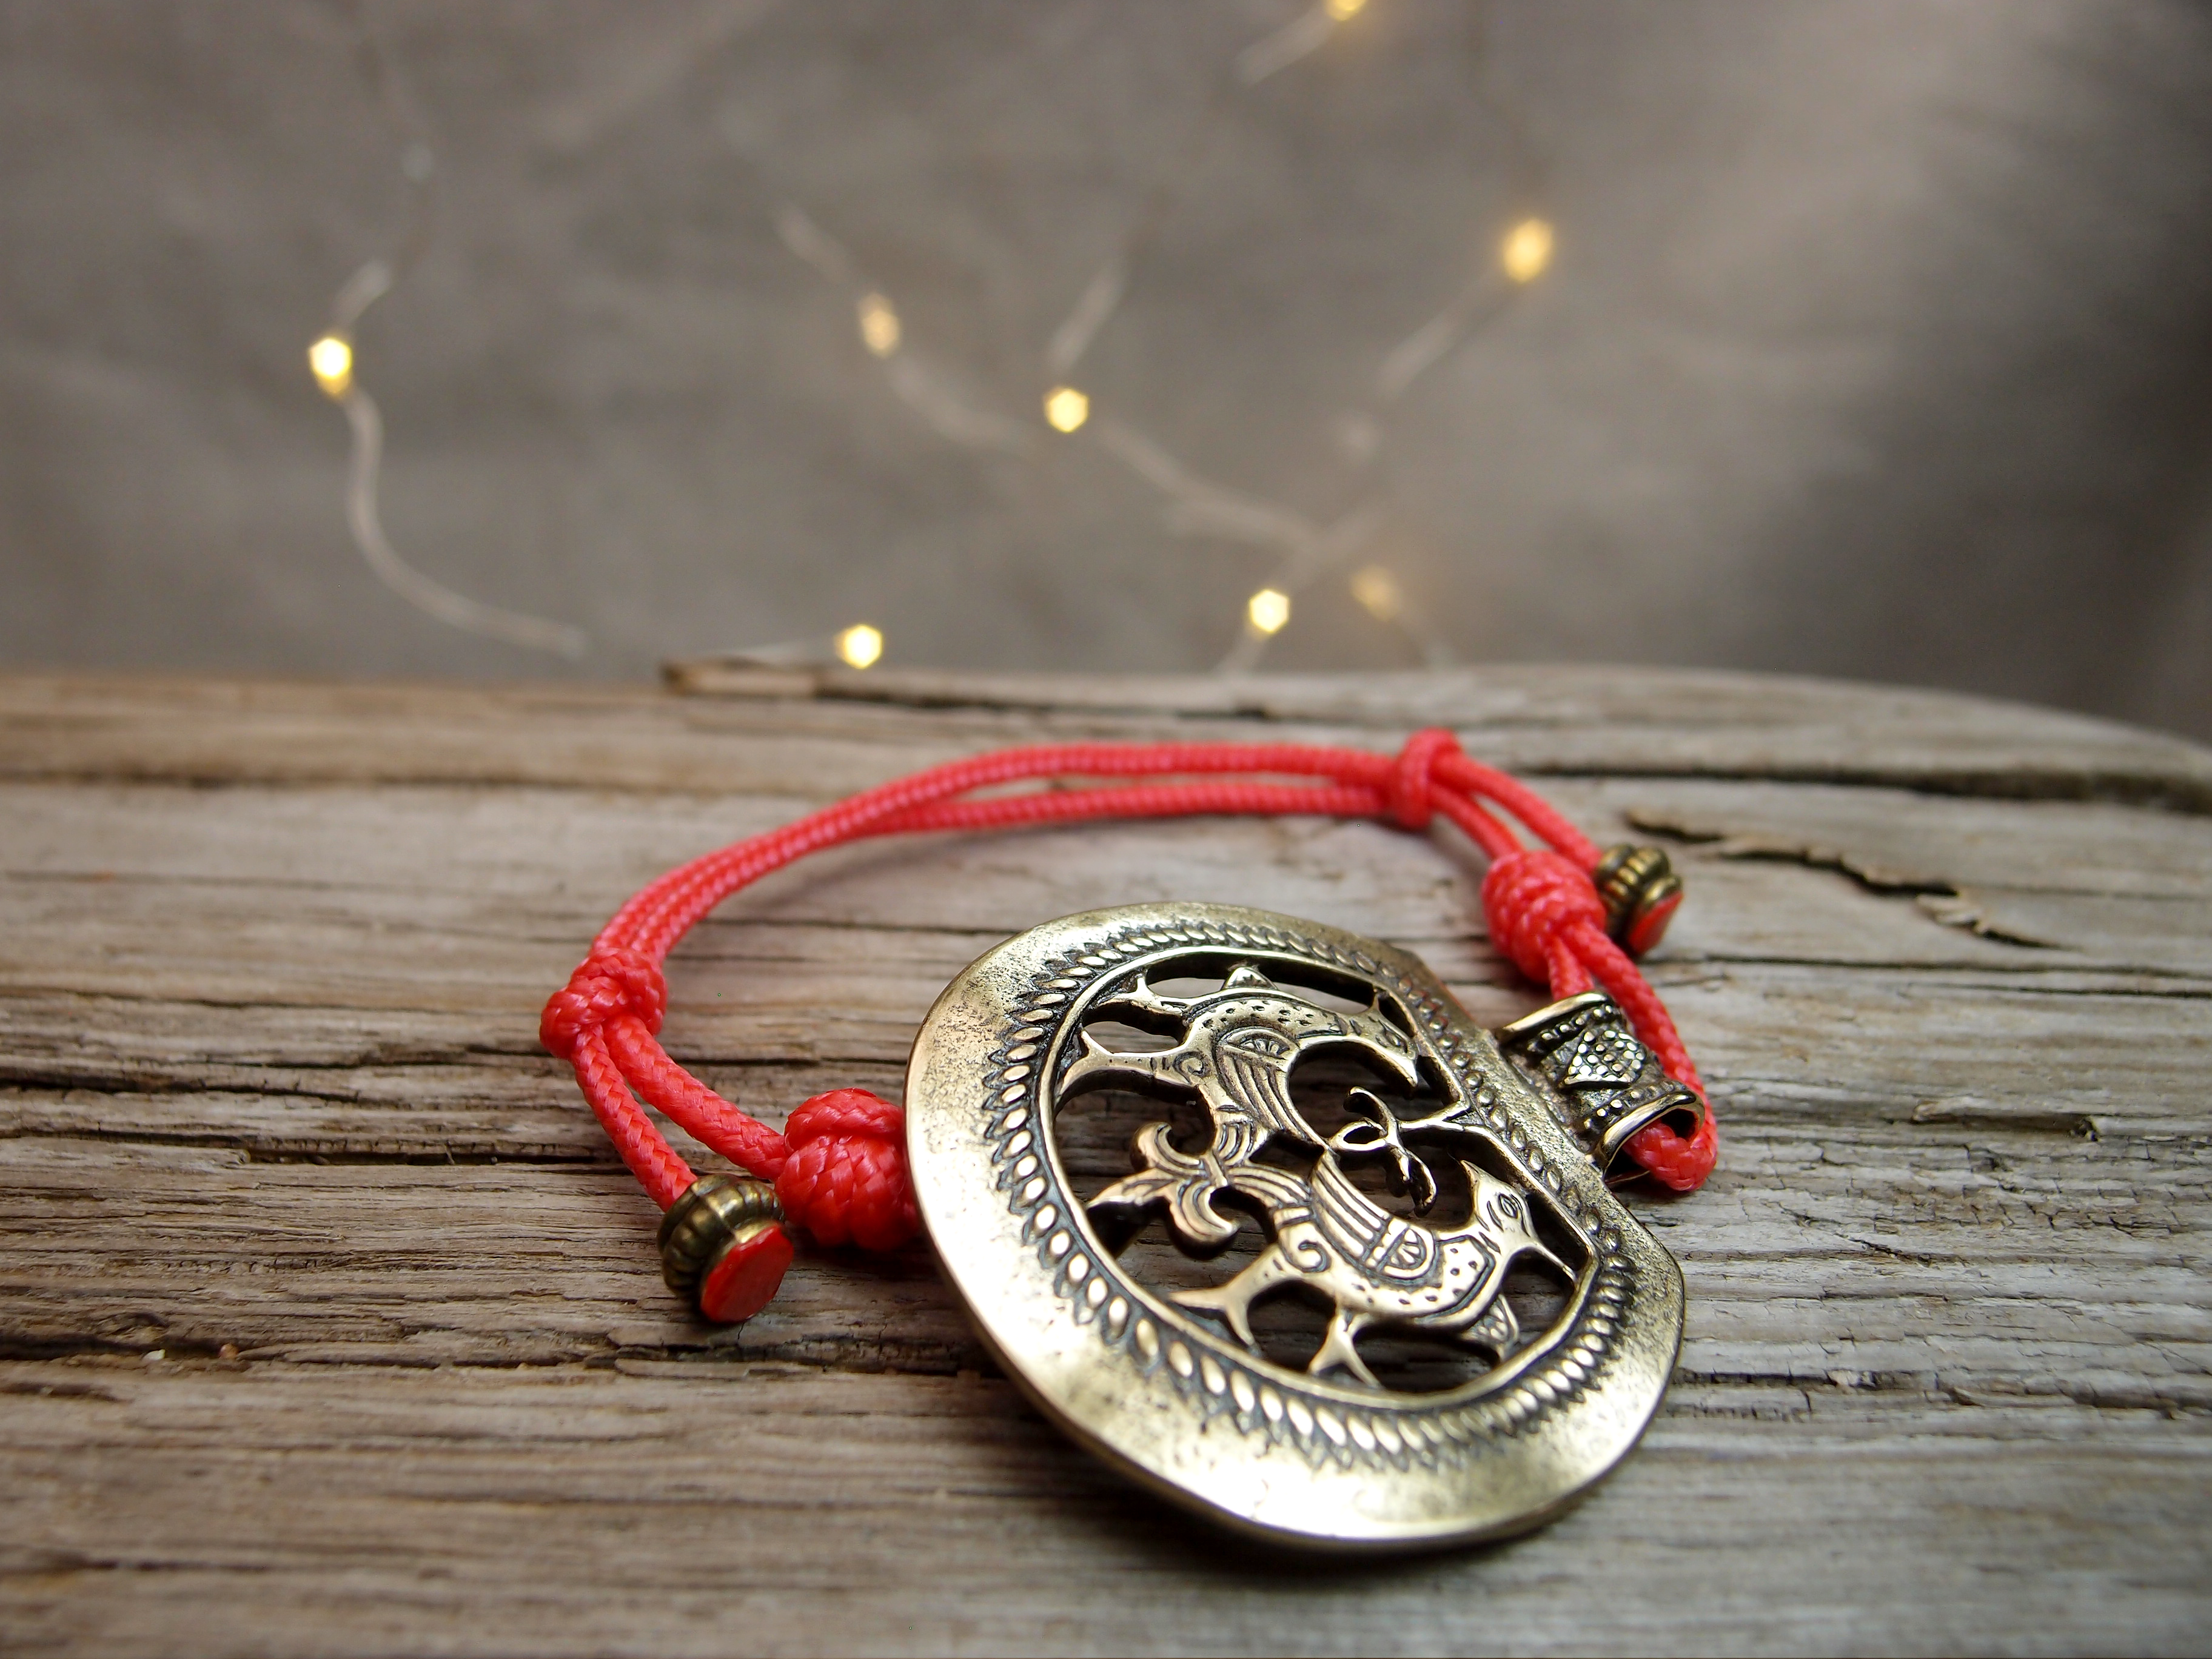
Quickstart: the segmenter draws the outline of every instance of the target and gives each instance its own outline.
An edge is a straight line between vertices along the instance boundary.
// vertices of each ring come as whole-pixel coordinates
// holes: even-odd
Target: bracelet
[[[566,1060],[626,1164],[660,1206],[663,1277],[707,1320],[743,1321],[769,1302],[793,1255],[787,1224],[820,1243],[895,1250],[927,1225],[944,1273],[1005,1370],[1079,1442],[1218,1521],[1311,1546],[1393,1547],[1501,1535],[1553,1515],[1625,1457],[1658,1408],[1681,1340],[1685,1290],[1679,1267],[1609,1189],[1616,1167],[1689,1191],[1712,1170],[1717,1139],[1703,1085],[1663,1006],[1632,960],[1660,939],[1682,892],[1657,848],[1598,848],[1527,787],[1468,757],[1448,731],[1425,730],[1394,756],[1298,744],[1078,744],[990,752],[899,779],[672,871],[623,906],[542,1017],[541,1041]],[[915,1038],[902,1109],[856,1088],[814,1096],[776,1133],[697,1081],[659,1047],[666,951],[725,896],[810,853],[873,836],[1206,814],[1370,817],[1420,833],[1441,813],[1490,857],[1481,898],[1492,940],[1556,1000],[1495,1034],[1480,1030],[1416,957],[1336,929],[1237,908],[1182,902],[1091,912],[1041,925],[989,951],[945,989]],[[1089,1097],[1199,1107],[1206,1133],[1158,1117],[1135,1130],[1129,1176],[1079,1190],[1062,1150]],[[646,1116],[641,1097],[745,1173],[696,1176]],[[1310,1352],[1253,1312],[1281,1295],[1328,1313]],[[1428,1370],[1371,1364],[1360,1340],[1382,1333],[1443,1356]],[[1235,1268],[1216,1283],[1192,1283],[1188,1258]]]
[[[779,1220],[797,1224],[819,1245],[896,1250],[920,1231],[897,1108],[858,1088],[831,1091],[803,1103],[781,1133],[748,1115],[671,1060],[656,1040],[666,1005],[662,961],[689,929],[729,895],[809,854],[886,834],[1008,829],[1105,818],[1302,814],[1376,819],[1419,834],[1441,812],[1491,859],[1480,895],[1492,939],[1523,974],[1565,1000],[1601,985],[1671,1077],[1705,1100],[1705,1089],[1664,1006],[1631,959],[1657,945],[1683,894],[1663,852],[1627,845],[1602,852],[1525,784],[1468,757],[1447,730],[1416,732],[1397,755],[1294,744],[1085,744],[1004,750],[930,769],[857,794],[786,826],[708,854],[663,876],[623,906],[544,1012],[539,1035],[544,1048],[574,1065],[582,1092],[627,1165],[667,1216],[661,1239],[668,1282],[711,1321],[742,1321],[768,1304],[793,1255]],[[1664,1186],[1683,1193],[1699,1187],[1715,1164],[1717,1133],[1708,1103],[1692,1137],[1654,1120],[1626,1142],[1626,1156]],[[708,1177],[704,1188],[640,1108],[632,1091],[714,1151],[774,1190]],[[1023,781],[1112,778],[1133,781],[967,799],[974,792]],[[1511,815],[1541,844],[1525,848],[1492,809]]]

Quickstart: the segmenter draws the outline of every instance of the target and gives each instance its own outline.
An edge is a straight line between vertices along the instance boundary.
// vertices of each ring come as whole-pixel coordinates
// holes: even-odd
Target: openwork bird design
[[[1252,1303],[1276,1288],[1299,1284],[1328,1298],[1335,1309],[1322,1344],[1307,1367],[1315,1375],[1339,1369],[1379,1387],[1356,1350],[1357,1337],[1372,1325],[1400,1325],[1506,1354],[1519,1339],[1516,1320],[1498,1293],[1516,1260],[1530,1254],[1572,1275],[1538,1237],[1528,1196],[1462,1159],[1474,1204],[1465,1225],[1440,1231],[1392,1214],[1360,1191],[1342,1170],[1338,1155],[1388,1154],[1423,1212],[1437,1195],[1433,1173],[1405,1146],[1403,1135],[1415,1129],[1469,1129],[1453,1107],[1426,1118],[1401,1120],[1372,1092],[1355,1090],[1352,1103],[1369,1116],[1324,1141],[1291,1104],[1290,1070],[1301,1055],[1320,1047],[1347,1043],[1415,1088],[1422,1079],[1413,1039],[1384,1012],[1379,991],[1368,1010],[1340,1013],[1276,984],[1251,963],[1237,965],[1219,991],[1185,1000],[1158,996],[1141,975],[1096,1006],[1178,1024],[1182,1040],[1162,1052],[1127,1053],[1106,1048],[1089,1035],[1060,1077],[1060,1096],[1103,1079],[1146,1081],[1196,1092],[1212,1120],[1213,1137],[1204,1151],[1187,1154],[1173,1146],[1165,1122],[1149,1124],[1134,1140],[1139,1169],[1091,1200],[1091,1211],[1164,1206],[1178,1239],[1201,1253],[1230,1243],[1239,1220],[1216,1209],[1215,1199],[1232,1190],[1258,1202],[1267,1217],[1271,1240],[1244,1270],[1220,1286],[1176,1293],[1178,1304],[1220,1316],[1241,1340],[1257,1350],[1249,1316]],[[1287,1140],[1317,1154],[1310,1176],[1253,1159],[1272,1138]]]
[[[1355,1120],[1330,1138],[1327,1144],[1330,1151],[1353,1155],[1380,1153],[1389,1157],[1398,1187],[1411,1194],[1417,1213],[1425,1214],[1433,1206],[1438,1191],[1434,1175],[1424,1160],[1407,1146],[1405,1136],[1425,1131],[1471,1128],[1464,1103],[1452,1103],[1436,1113],[1416,1118],[1401,1118],[1387,1103],[1367,1089],[1356,1087],[1348,1091],[1346,1104],[1352,1110],[1362,1114],[1365,1121]]]
[[[1390,1214],[1352,1185],[1332,1157],[1324,1152],[1310,1182],[1265,1165],[1238,1171],[1236,1184],[1265,1203],[1276,1236],[1249,1266],[1219,1287],[1177,1292],[1173,1299],[1188,1307],[1219,1313],[1240,1339],[1256,1350],[1249,1310],[1257,1298],[1280,1285],[1303,1282],[1329,1297],[1336,1306],[1321,1346],[1307,1367],[1316,1375],[1340,1367],[1371,1385],[1380,1386],[1356,1351],[1356,1338],[1370,1326],[1396,1324],[1508,1354],[1520,1340],[1517,1319],[1499,1291],[1516,1259],[1527,1253],[1569,1272],[1538,1238],[1525,1197],[1470,1164],[1462,1165],[1475,1197],[1474,1213],[1463,1227],[1439,1232]]]
[[[1168,1201],[1171,1223],[1184,1242],[1202,1251],[1218,1249],[1231,1240],[1240,1223],[1213,1210],[1212,1198],[1230,1186],[1227,1171],[1242,1168],[1273,1136],[1317,1147],[1322,1142],[1291,1103],[1288,1084],[1291,1067],[1300,1054],[1323,1045],[1349,1044],[1376,1059],[1413,1088],[1421,1080],[1413,1040],[1382,1012],[1379,992],[1368,1010],[1341,1013],[1279,987],[1250,963],[1234,967],[1219,991],[1189,999],[1160,997],[1140,972],[1128,986],[1094,1005],[1099,1012],[1121,1012],[1146,1024],[1169,1022],[1181,1028],[1182,1040],[1166,1051],[1125,1052],[1106,1048],[1085,1030],[1080,1050],[1059,1078],[1060,1097],[1103,1078],[1146,1080],[1197,1094],[1211,1117],[1214,1138],[1195,1161],[1173,1151],[1165,1122],[1149,1126],[1136,1138],[1140,1170],[1092,1200],[1092,1206]]]

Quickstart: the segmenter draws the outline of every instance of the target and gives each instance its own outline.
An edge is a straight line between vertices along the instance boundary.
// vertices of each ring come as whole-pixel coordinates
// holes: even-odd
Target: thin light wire
[[[409,565],[390,545],[380,524],[376,491],[384,438],[380,413],[372,397],[356,383],[337,398],[348,417],[353,441],[346,493],[347,522],[357,548],[379,578],[398,596],[436,620],[459,629],[522,647],[578,658],[589,648],[588,635],[573,626],[489,605],[455,592]]]
[[[588,652],[590,636],[574,626],[485,604],[460,594],[414,568],[393,549],[381,525],[379,499],[385,428],[379,407],[353,372],[358,358],[351,358],[344,383],[329,392],[347,416],[351,441],[345,495],[346,522],[356,548],[374,574],[399,598],[442,623],[469,633],[575,659]],[[357,269],[334,295],[327,334],[350,344],[360,319],[403,280],[427,251],[434,231],[436,165],[424,125],[412,106],[398,68],[362,14],[358,17],[365,69],[379,101],[403,139],[401,173],[407,187],[407,221],[398,252],[392,260],[374,257]]]
[[[1319,49],[1344,20],[1333,15],[1328,0],[1315,0],[1305,13],[1243,49],[1218,78],[1183,140],[1170,147],[1123,238],[1085,285],[1071,311],[1051,337],[1044,357],[1049,378],[1062,381],[1070,375],[1127,298],[1136,275],[1158,234],[1202,172],[1222,132],[1228,111],[1237,97]]]
[[[1301,15],[1244,48],[1234,61],[1233,72],[1237,82],[1247,88],[1257,85],[1324,46],[1342,20],[1334,15],[1327,0],[1317,0]]]
[[[856,316],[861,304],[873,300],[897,322],[897,332],[884,348],[868,347],[881,360],[886,379],[894,393],[936,434],[963,448],[1022,456],[1030,453],[1038,437],[1034,427],[989,410],[952,375],[915,350],[901,314],[879,287],[871,282],[851,252],[795,204],[787,200],[775,210],[774,224],[787,249],[854,302]]]
[[[1325,575],[1340,572],[1368,546],[1379,529],[1383,514],[1381,504],[1370,497],[1294,550],[1266,579],[1261,586],[1283,593],[1293,603]],[[1253,671],[1277,629],[1261,630],[1249,622],[1218,664],[1214,672],[1224,675]]]

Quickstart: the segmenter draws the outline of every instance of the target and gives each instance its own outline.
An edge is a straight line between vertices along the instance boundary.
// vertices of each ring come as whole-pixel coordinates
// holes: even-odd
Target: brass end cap
[[[1592,877],[1607,911],[1608,933],[1632,955],[1641,955],[1657,945],[1684,896],[1684,889],[1666,854],[1658,848],[1623,842],[1607,850]]]
[[[718,1322],[734,1322],[758,1311],[773,1296],[793,1253],[781,1224],[782,1211],[773,1186],[749,1177],[706,1176],[693,1182],[665,1214],[659,1234],[665,1283],[704,1316]]]

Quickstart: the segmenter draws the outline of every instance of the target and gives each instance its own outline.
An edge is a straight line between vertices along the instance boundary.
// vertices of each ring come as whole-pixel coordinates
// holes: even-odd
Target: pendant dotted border
[[[1000,1187],[1076,1322],[1094,1326],[1106,1348],[1148,1376],[1164,1375],[1206,1423],[1225,1419],[1242,1431],[1297,1447],[1315,1462],[1405,1468],[1464,1462],[1581,1392],[1610,1353],[1636,1275],[1618,1229],[1595,1224],[1601,1178],[1594,1168],[1567,1177],[1509,1116],[1476,1073],[1444,1005],[1367,954],[1271,927],[1194,919],[1170,924],[1139,924],[1109,936],[1081,955],[1054,957],[1039,969],[1007,1018],[991,1058],[982,1109]],[[1443,1058],[1517,1167],[1562,1203],[1598,1262],[1572,1326],[1526,1371],[1489,1397],[1443,1405],[1433,1396],[1392,1397],[1359,1408],[1301,1389],[1279,1366],[1257,1367],[1246,1352],[1208,1332],[1194,1345],[1150,1310],[1151,1297],[1070,1222],[1079,1209],[1042,1155],[1044,1088],[1038,1059],[1049,1051],[1079,994],[1103,974],[1175,945],[1269,950],[1357,974],[1392,991],[1422,1025],[1426,1043]]]

